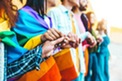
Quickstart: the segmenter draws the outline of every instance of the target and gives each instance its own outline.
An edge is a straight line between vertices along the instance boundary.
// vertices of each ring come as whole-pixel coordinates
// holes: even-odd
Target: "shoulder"
[[[103,37],[104,39],[109,40],[109,37],[107,35]]]
[[[31,17],[31,19],[36,16],[38,16],[38,13],[31,8],[32,7],[26,6],[18,10],[18,15],[19,13],[18,18],[19,19],[25,19],[29,20]]]
[[[59,6],[57,6],[52,8],[48,11],[51,12],[60,11],[60,10]]]
[[[54,7],[49,10],[48,11],[48,15],[53,15],[51,14],[56,15],[60,15],[62,13],[60,8],[61,7],[58,6]]]

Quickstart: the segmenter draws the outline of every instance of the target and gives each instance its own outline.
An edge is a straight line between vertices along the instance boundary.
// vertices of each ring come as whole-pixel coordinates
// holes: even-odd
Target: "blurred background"
[[[103,18],[107,20],[108,26],[109,34],[111,41],[111,43],[109,47],[111,54],[109,63],[110,77],[110,81],[122,81],[122,55],[121,56],[122,52],[122,9],[121,11],[122,5],[121,6],[122,0],[89,0],[89,6],[90,4],[88,11],[91,10],[93,10],[95,12],[97,20],[99,21],[100,20]]]
[[[122,4],[121,6],[122,0],[89,0],[90,4],[88,11],[91,9],[95,12],[97,20],[99,21],[100,20],[103,18],[106,20],[107,20],[109,32],[111,40],[112,41],[117,43],[121,43],[122,45],[122,10],[121,12]]]

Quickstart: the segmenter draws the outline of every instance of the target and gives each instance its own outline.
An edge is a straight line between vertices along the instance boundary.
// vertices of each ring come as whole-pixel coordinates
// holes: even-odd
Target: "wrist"
[[[43,43],[47,40],[46,39],[43,34],[40,38],[41,38],[42,43]]]
[[[42,56],[40,57],[45,58],[46,56],[44,52],[43,45],[43,44],[41,45],[42,47]]]

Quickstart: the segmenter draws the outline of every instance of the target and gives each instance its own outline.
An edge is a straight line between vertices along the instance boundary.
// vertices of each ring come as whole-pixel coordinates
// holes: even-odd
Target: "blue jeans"
[[[6,81],[6,75],[7,71],[6,73],[7,69],[7,67],[6,69],[7,65],[7,57],[5,47],[3,43],[1,41],[0,43],[0,81]]]
[[[88,72],[87,76],[85,77],[85,81],[102,81],[102,79],[100,75],[100,70],[98,65],[98,61],[96,53],[93,53],[89,54],[89,59]]]
[[[80,75],[74,80],[72,81],[84,81],[84,73],[80,73]]]
[[[108,65],[109,55],[107,54],[98,54],[98,62],[100,69],[100,75],[102,76],[103,80],[104,81],[109,81],[109,72],[108,68],[110,67],[108,67],[109,63]]]

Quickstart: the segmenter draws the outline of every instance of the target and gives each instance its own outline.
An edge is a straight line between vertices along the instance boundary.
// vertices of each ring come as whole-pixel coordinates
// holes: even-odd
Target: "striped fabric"
[[[51,56],[48,58],[40,64],[41,69],[37,71],[37,70],[34,69],[34,70],[28,72],[21,77],[18,81],[61,81],[61,76],[59,70],[55,61],[53,57]]]

